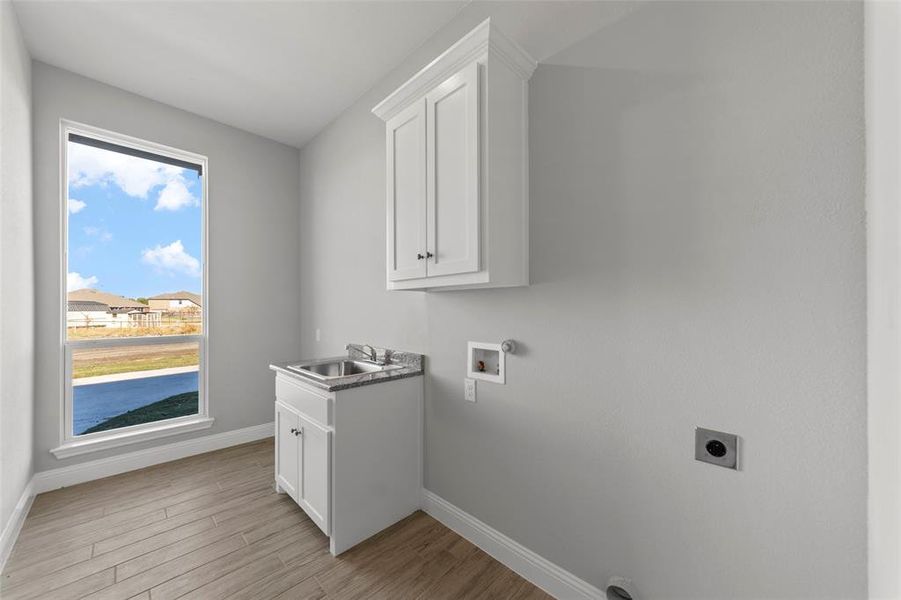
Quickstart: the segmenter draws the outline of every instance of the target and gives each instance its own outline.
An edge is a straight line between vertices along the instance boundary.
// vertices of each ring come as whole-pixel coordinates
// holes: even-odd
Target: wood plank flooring
[[[39,495],[35,501],[3,573],[0,589],[2,600],[48,599],[135,600],[202,599],[327,599],[331,600],[416,598],[541,599],[550,597],[429,516],[418,512],[337,558],[328,554],[328,540],[290,498],[273,490],[273,443],[271,439],[217,451]]]

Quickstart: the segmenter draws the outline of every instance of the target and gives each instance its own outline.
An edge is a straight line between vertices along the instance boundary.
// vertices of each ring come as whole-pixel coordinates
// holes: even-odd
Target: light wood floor
[[[4,600],[35,598],[58,600],[82,598],[158,600],[171,599],[279,598],[341,599],[360,598],[492,598],[541,599],[550,597],[426,514],[418,512],[337,558],[328,554],[326,537],[288,497],[273,491],[273,443],[268,439],[38,495],[2,575],[0,595]]]

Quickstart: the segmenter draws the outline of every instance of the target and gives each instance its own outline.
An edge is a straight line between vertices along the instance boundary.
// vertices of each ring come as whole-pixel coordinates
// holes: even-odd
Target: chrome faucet
[[[345,350],[355,349],[359,352],[368,356],[370,361],[374,363],[378,363],[378,357],[376,349],[372,346],[368,344],[359,345],[347,343],[345,347]],[[368,353],[364,348],[368,348]]]

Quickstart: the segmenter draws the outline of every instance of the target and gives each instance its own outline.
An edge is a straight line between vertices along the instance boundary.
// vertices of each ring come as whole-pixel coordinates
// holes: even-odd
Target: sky
[[[201,250],[202,214],[201,210],[202,180],[195,171],[68,141],[68,255],[67,290],[92,288],[131,298],[148,297],[162,293],[184,290],[200,293],[202,289]]]

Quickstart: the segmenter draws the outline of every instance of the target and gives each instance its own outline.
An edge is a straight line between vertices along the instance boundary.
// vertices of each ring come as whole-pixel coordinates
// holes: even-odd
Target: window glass
[[[91,339],[111,337],[199,334],[202,330],[202,177],[196,170],[70,141],[67,145],[68,169],[67,339]]]
[[[66,282],[65,315],[66,357],[69,375],[66,391],[67,437],[75,437],[198,414],[205,408],[202,399],[204,340],[203,254],[204,219],[202,166],[187,160],[148,151],[139,145],[129,146],[69,133],[66,144]]]
[[[72,350],[72,398],[73,414],[72,435],[80,435],[197,414],[199,394],[199,342],[180,342],[182,343],[76,348]]]

